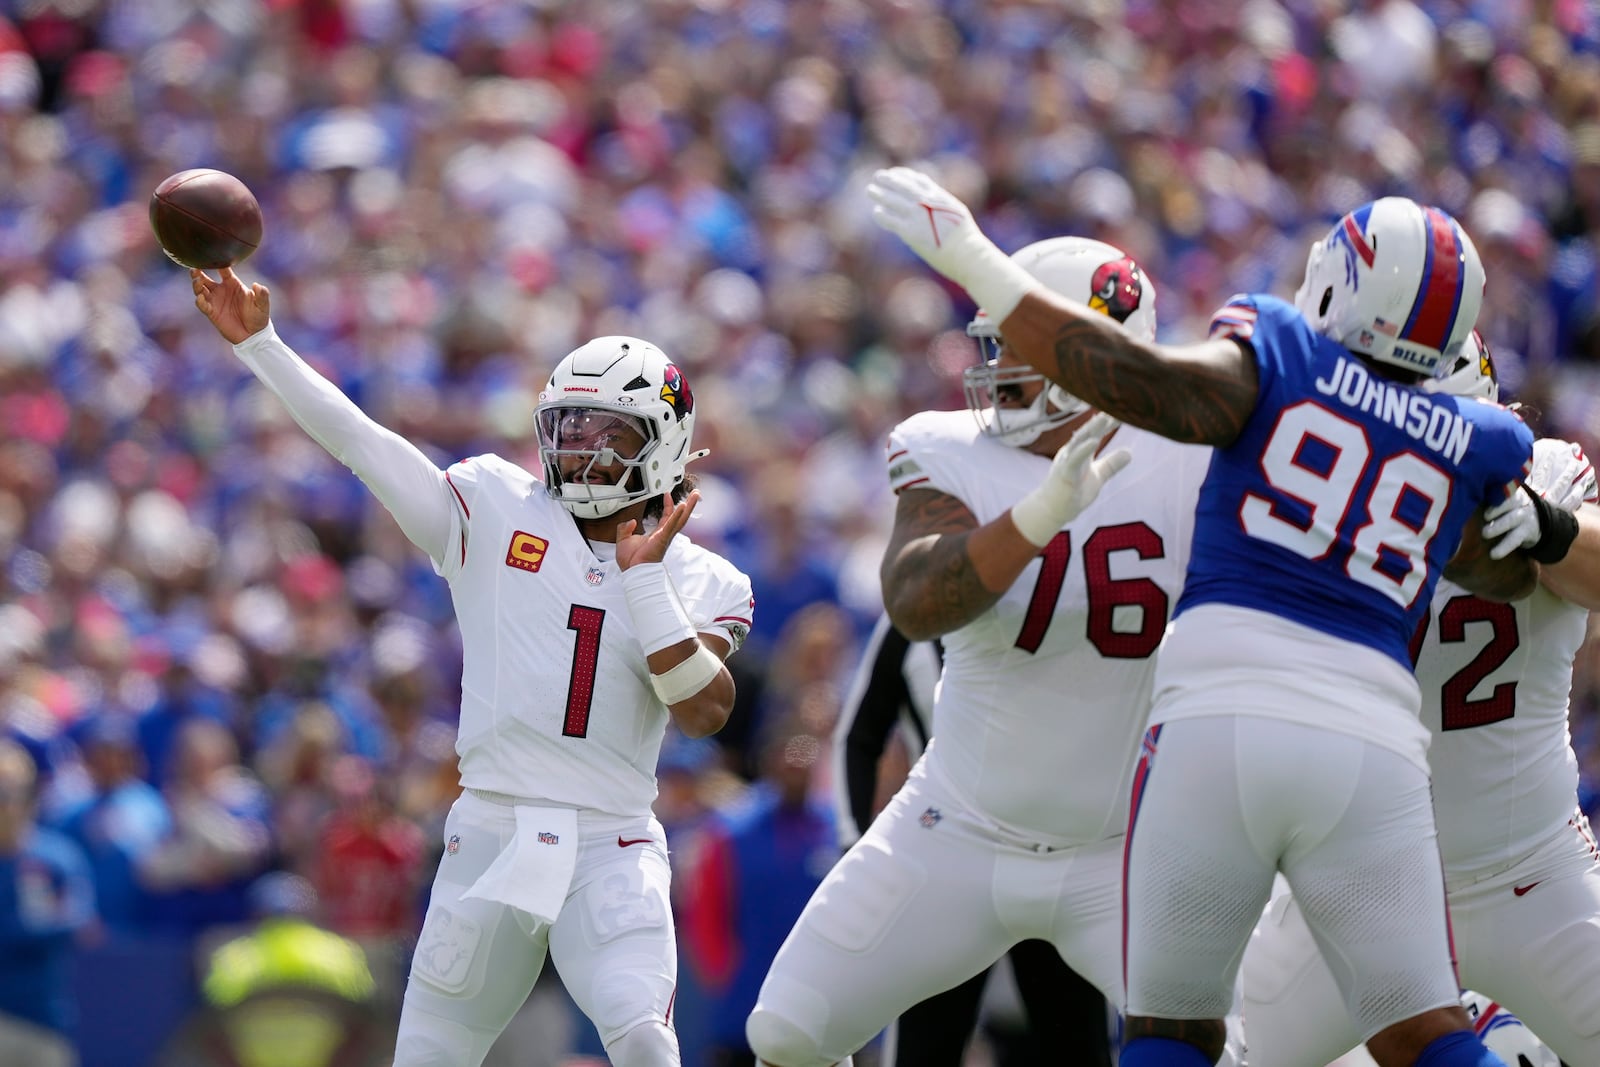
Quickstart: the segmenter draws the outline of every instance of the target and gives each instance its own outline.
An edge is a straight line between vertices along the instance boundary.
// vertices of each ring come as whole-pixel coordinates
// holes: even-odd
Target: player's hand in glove
[[[1533,464],[1527,480],[1528,487],[1562,510],[1574,513],[1585,500],[1594,501],[1596,494],[1596,479],[1594,467],[1579,445],[1554,438],[1542,438],[1535,441],[1533,449]]]
[[[1484,540],[1490,542],[1489,554],[1492,559],[1502,559],[1520,548],[1538,563],[1555,564],[1565,557],[1578,533],[1578,522],[1572,514],[1554,505],[1525,486],[1519,486],[1504,503],[1485,512],[1485,522],[1482,533]]]
[[[1505,502],[1485,512],[1483,539],[1490,543],[1489,554],[1492,559],[1502,559],[1518,549],[1530,547],[1538,542],[1540,535],[1539,521],[1532,494],[1519,485]]]
[[[1027,293],[1040,284],[1006,255],[982,232],[965,204],[925,174],[904,166],[877,171],[866,189],[873,203],[872,218],[879,226],[897,235],[933,268],[962,286],[996,323],[1003,321]]]
[[[1011,508],[1012,523],[1027,540],[1042,548],[1069,522],[1078,515],[1094,500],[1105,483],[1129,462],[1131,455],[1125,448],[1097,457],[1096,453],[1121,422],[1102,411],[1088,419],[1056,453],[1044,482]]]

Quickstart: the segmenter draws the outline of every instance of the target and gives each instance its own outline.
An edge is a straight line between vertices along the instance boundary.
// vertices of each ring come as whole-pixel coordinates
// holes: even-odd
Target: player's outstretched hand
[[[691,491],[682,502],[674,503],[669,496],[664,500],[663,514],[657,525],[647,534],[637,533],[638,523],[634,520],[626,520],[617,527],[616,557],[619,569],[626,570],[635,565],[662,561],[671,541],[684,526],[700,499],[699,491]]]
[[[907,245],[936,270],[970,290],[974,271],[999,251],[979,227],[967,205],[924,173],[905,167],[896,167],[877,171],[866,189],[873,203],[872,216],[877,225],[899,236]]]
[[[896,167],[877,171],[868,186],[874,222],[898,236],[936,270],[961,286],[997,323],[1007,318],[1027,293],[1039,286],[1037,280],[1010,259],[981,231],[967,206],[927,175],[910,168]]]
[[[1109,437],[1122,424],[1111,415],[1101,412],[1086,421],[1056,453],[1045,482],[1015,505],[1011,512],[1013,524],[1031,542],[1043,548],[1067,524],[1095,500],[1105,483],[1128,464],[1132,456],[1125,448],[1097,456]]]
[[[199,269],[191,269],[190,274],[197,308],[211,321],[221,335],[231,344],[237,344],[266,327],[270,320],[270,293],[266,286],[256,283],[247,287],[230,268],[224,267],[220,272],[220,280],[213,280]]]

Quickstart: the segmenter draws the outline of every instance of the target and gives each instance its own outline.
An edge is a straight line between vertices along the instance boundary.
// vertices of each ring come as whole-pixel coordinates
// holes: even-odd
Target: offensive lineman
[[[888,475],[898,498],[894,527],[882,567],[884,603],[895,626],[913,642],[941,637],[945,653],[930,745],[899,792],[819,887],[773,962],[746,1028],[759,1060],[774,1067],[821,1067],[846,1060],[907,1007],[978,974],[1024,938],[1045,939],[1113,1004],[1121,1003],[1120,870],[1130,774],[1140,742],[1157,647],[1181,584],[1198,488],[1210,453],[1127,427],[1116,429],[1102,458],[1093,457],[1114,422],[1020,363],[982,313],[970,331],[999,342],[997,354],[966,374],[969,411],[925,412],[902,422],[889,436]],[[1132,258],[1103,243],[1069,237],[1038,242],[1016,253],[1015,263],[1049,288],[1091,305],[1115,328],[1149,340],[1155,335],[1154,289]],[[1105,480],[1123,467],[1114,491],[1096,496]]]
[[[726,561],[678,536],[699,498],[684,485],[694,418],[693,394],[679,369],[655,346],[635,338],[605,337],[588,342],[558,363],[536,409],[544,482],[495,455],[476,456],[441,471],[414,446],[370,419],[280,340],[271,326],[268,291],[224,269],[219,282],[191,270],[197,306],[310,435],[363,480],[450,585],[464,644],[462,706],[457,746],[463,791],[446,819],[444,848],[416,949],[399,1025],[395,1067],[476,1067],[528,995],[549,953],[574,1001],[596,1025],[612,1062],[627,1067],[663,1067],[680,1063],[670,1012],[676,984],[676,952],[664,831],[652,814],[657,758],[668,716],[690,737],[720,730],[732,708],[735,687],[723,663],[749,630],[750,581]]]
[[[910,750],[911,760],[920,757],[932,732],[933,699],[944,654],[939,640],[910,642],[882,615],[873,629],[834,731],[834,785],[841,849],[852,847],[873,820],[880,781],[880,762],[888,751]],[[1036,1063],[1045,1055],[1068,1060],[1078,1067],[1110,1067],[1110,1047],[1106,1000],[1098,990],[1066,965],[1052,944],[1032,938],[1014,945],[1005,956],[1028,1022],[1025,1031],[1002,1043],[995,1053],[998,1063]],[[880,1055],[886,1067],[962,1067],[970,1038],[980,1018],[991,968],[906,1010],[886,1033]],[[993,333],[987,322],[973,322],[967,330]],[[889,748],[892,735],[900,747]]]
[[[1528,486],[1555,506],[1578,514],[1581,533],[1565,560],[1541,568],[1541,587],[1514,605],[1485,602],[1446,580],[1440,583],[1423,624],[1416,671],[1422,694],[1422,720],[1430,729],[1433,799],[1460,982],[1510,1009],[1568,1064],[1600,1064],[1600,850],[1577,801],[1578,769],[1568,728],[1568,701],[1575,658],[1587,634],[1588,612],[1600,606],[1600,509],[1594,468],[1579,446],[1549,438],[1537,441]],[[1242,969],[1246,1042],[1252,1059],[1264,1064],[1325,1064],[1357,1045],[1361,1038],[1343,1007],[1336,983],[1291,895],[1275,898],[1252,938]],[[1489,354],[1473,351],[1439,388],[1498,400]],[[1537,530],[1507,531],[1512,546]]]
[[[1188,576],[1159,660],[1149,735],[1135,780],[1124,877],[1127,1011],[1122,1067],[1208,1067],[1221,1055],[1238,962],[1280,869],[1324,938],[1351,962],[1340,982],[1381,1067],[1485,1067],[1502,1063],[1471,1031],[1455,985],[1428,789],[1425,730],[1415,721],[1419,697],[1406,646],[1441,571],[1499,601],[1528,595],[1537,577],[1528,553],[1489,560],[1480,531],[1488,509],[1504,506],[1531,459],[1532,433],[1509,411],[1416,388],[1461,348],[1480,308],[1484,273],[1474,248],[1448,214],[1393,196],[1348,213],[1313,250],[1294,305],[1261,294],[1235,297],[1215,316],[1211,340],[1181,347],[1152,344],[1111,329],[1082,305],[1045,290],[982,234],[965,205],[920,172],[895,167],[872,178],[873,218],[988,309],[1018,356],[1106,412],[1176,439],[1216,446],[1200,500]],[[1578,531],[1571,516],[1545,505],[1538,512],[1537,559],[1560,560]]]

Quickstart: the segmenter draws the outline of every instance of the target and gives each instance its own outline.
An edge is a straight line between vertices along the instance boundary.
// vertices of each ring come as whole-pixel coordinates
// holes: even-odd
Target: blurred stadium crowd
[[[742,705],[716,742],[668,740],[660,814],[673,836],[684,913],[696,908],[695,836],[757,788],[783,790],[807,767],[815,819],[827,819],[829,734],[862,639],[879,611],[876,571],[892,509],[880,461],[887,429],[916,410],[961,406],[960,370],[977,356],[961,327],[973,309],[867,221],[864,177],[885,163],[930,160],[1006,249],[1061,232],[1094,236],[1128,249],[1158,282],[1163,338],[1195,337],[1230,291],[1293,292],[1310,243],[1341,210],[1391,191],[1439,204],[1459,217],[1482,251],[1489,279],[1482,322],[1505,384],[1539,430],[1600,450],[1600,20],[1585,0],[461,0],[6,0],[0,40],[0,727],[32,753],[43,787],[37,816],[86,850],[98,914],[75,934],[79,952],[175,943],[188,955],[215,929],[250,917],[250,886],[269,870],[299,873],[319,890],[318,921],[371,947],[380,989],[398,984],[456,782],[452,747],[460,646],[445,585],[360,484],[287,419],[194,309],[187,276],[160,255],[145,220],[147,195],[167,173],[203,165],[238,174],[261,199],[268,232],[243,274],[272,286],[278,331],[374,416],[445,463],[491,450],[535,468],[534,399],[554,361],[588,337],[619,332],[651,338],[682,363],[698,395],[703,503],[688,530],[753,576],[756,629],[735,665]],[[701,1000],[679,1013],[688,1064],[729,972],[725,943],[691,923],[682,967]],[[1590,815],[1600,817],[1600,642],[1578,660],[1572,719]],[[794,916],[773,914],[772,949]]]

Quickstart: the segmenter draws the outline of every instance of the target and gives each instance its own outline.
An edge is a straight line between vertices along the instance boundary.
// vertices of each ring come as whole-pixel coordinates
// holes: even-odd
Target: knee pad
[[[424,1035],[411,1035],[398,1040],[393,1063],[398,1067],[458,1067],[461,1062],[460,1049],[446,1046]]]
[[[767,1009],[757,1007],[748,1018],[746,1024],[746,1040],[760,1061],[772,1067],[831,1067],[838,1062],[835,1058],[823,1055],[816,1040],[799,1026]]]
[[[615,1067],[679,1067],[680,1061],[679,1047],[675,1032],[662,1021],[648,1020],[626,1031],[606,1044],[607,1056]]]
[[[674,994],[675,984],[671,975],[662,972],[661,962],[653,956],[643,955],[636,957],[607,956],[605,969],[594,977],[586,996],[576,999],[589,1015],[603,1042],[608,1045],[639,1027],[653,1023],[660,1024],[668,1017]]]
[[[393,1067],[476,1067],[481,1063],[496,1034],[479,1035],[467,1027],[431,1016],[424,1027],[403,1027],[398,1035]]]

